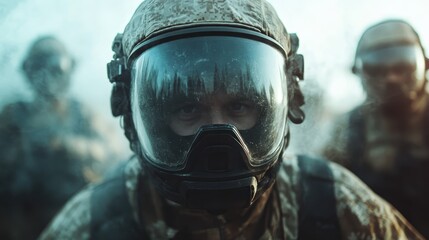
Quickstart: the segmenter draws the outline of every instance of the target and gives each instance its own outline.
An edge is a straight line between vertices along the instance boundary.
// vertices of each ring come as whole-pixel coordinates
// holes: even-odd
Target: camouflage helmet
[[[180,1],[160,0],[145,0],[137,9],[123,32],[123,47],[126,56],[130,56],[134,47],[140,42],[153,36],[171,30],[196,26],[201,25],[226,25],[251,29],[262,33],[278,41],[287,53],[291,50],[291,44],[288,33],[273,7],[266,0],[246,0],[236,1],[226,0],[204,1],[184,0]]]
[[[418,34],[412,26],[407,22],[403,20],[399,19],[388,19],[373,25],[366,29],[362,35],[358,43],[356,50],[355,56],[355,60],[353,72],[357,71],[355,70],[358,58],[366,53],[390,46],[405,45],[418,45],[423,49],[420,38]]]
[[[152,178],[157,188],[166,198],[186,206],[214,211],[251,205],[273,184],[280,165],[282,152],[287,146],[289,134],[287,120],[300,124],[305,117],[300,107],[305,103],[299,89],[298,78],[303,79],[303,56],[296,53],[299,44],[296,35],[288,33],[273,7],[265,0],[242,0],[238,1],[224,0],[207,1],[179,0],[145,0],[137,9],[122,34],[117,35],[113,43],[114,59],[108,65],[108,76],[113,85],[111,103],[113,116],[123,116],[125,133],[130,142],[132,150],[138,155],[140,161]],[[199,125],[191,132],[179,133],[166,121],[172,109],[171,105],[182,93],[196,96],[203,101],[223,91],[235,99],[240,95],[259,104],[274,103],[259,107],[251,126],[240,128],[237,124],[226,121]],[[226,70],[227,63],[238,63]],[[274,89],[280,98],[271,97]],[[161,94],[155,90],[158,86],[163,89]],[[176,73],[166,72],[166,68],[172,69]],[[157,61],[160,65],[152,65],[152,60]],[[217,65],[222,64],[222,70],[218,71]],[[260,79],[253,72],[263,75]],[[209,149],[217,150],[209,155]],[[167,73],[161,76],[157,72]],[[170,64],[163,60],[175,62]],[[182,91],[182,86],[188,89]]]
[[[289,117],[293,123],[302,123],[305,117],[303,112],[300,108],[304,103],[304,97],[298,84],[298,78],[302,80],[304,76],[304,65],[303,56],[296,53],[300,43],[296,34],[289,34],[272,5],[265,0],[248,0],[234,1],[228,0],[202,1],[184,0],[180,1],[160,0],[144,0],[136,10],[123,32],[116,36],[112,45],[112,49],[115,53],[114,58],[108,65],[108,77],[111,83],[115,83],[112,94],[111,103],[112,115],[117,116],[123,115],[129,111],[125,95],[127,91],[123,89],[129,87],[129,74],[127,70],[132,60],[132,55],[138,44],[166,32],[200,26],[228,26],[252,30],[265,35],[277,41],[288,56],[288,70],[292,80],[289,85],[290,109]]]

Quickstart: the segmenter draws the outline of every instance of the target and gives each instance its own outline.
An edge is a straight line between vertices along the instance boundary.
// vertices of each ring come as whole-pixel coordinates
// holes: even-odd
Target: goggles
[[[373,51],[361,54],[357,59],[356,63],[358,69],[368,78],[381,78],[385,77],[389,74],[393,74],[400,77],[407,77],[420,76],[424,75],[425,69],[425,61],[421,46],[406,45],[404,46],[398,46],[388,47]]]
[[[71,72],[73,68],[73,60],[69,57],[65,55],[57,54],[53,54],[49,55],[46,55],[32,56],[32,59],[28,60],[27,63],[27,71],[30,72],[47,71],[53,74],[61,75],[64,74]]]

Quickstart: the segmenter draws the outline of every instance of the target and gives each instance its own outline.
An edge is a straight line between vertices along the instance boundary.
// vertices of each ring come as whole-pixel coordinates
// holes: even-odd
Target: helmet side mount
[[[122,34],[118,33],[115,38],[112,44],[112,49],[115,53],[112,60],[107,64],[107,72],[110,82],[114,84],[112,89],[111,98],[111,107],[112,115],[116,117],[123,115],[127,113],[130,107],[129,101],[130,81],[130,72],[127,66],[126,58],[123,51],[122,42]]]

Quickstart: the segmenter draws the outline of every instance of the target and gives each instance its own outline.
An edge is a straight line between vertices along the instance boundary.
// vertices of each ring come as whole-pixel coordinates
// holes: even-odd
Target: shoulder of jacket
[[[419,235],[401,214],[397,210],[367,187],[364,183],[349,171],[334,163],[331,163],[335,182],[335,192],[337,204],[336,205],[338,218],[344,235],[349,239],[368,239],[372,238],[383,239],[387,238],[402,239],[425,239]]]
[[[335,194],[337,199],[338,205],[337,203],[339,214],[346,209],[352,210],[352,211],[361,216],[366,215],[370,216],[374,210],[387,207],[387,204],[377,195],[364,183],[360,179],[347,169],[335,163],[330,163],[333,174],[334,181],[335,187]]]
[[[99,209],[111,202],[112,197],[115,193],[112,192],[112,196],[106,195],[110,198],[105,199],[99,197],[114,190],[119,185],[124,185],[124,188],[128,194],[122,197],[129,199],[130,195],[133,195],[136,188],[133,183],[137,181],[138,166],[136,158],[133,158],[128,161],[118,165],[104,181],[98,184],[90,185],[85,189],[76,195],[67,203],[42,234],[39,240],[60,239],[89,239],[91,232],[91,224],[93,224],[94,219],[93,212],[94,208]],[[116,194],[122,194],[120,191]]]
[[[91,209],[91,195],[92,197],[94,186],[88,186],[87,188],[80,192],[76,195],[68,202],[66,204],[49,225],[42,234],[39,239],[40,240],[56,239],[60,240],[71,239],[89,239],[89,234],[91,218],[90,207]]]
[[[335,192],[336,198],[340,200],[351,199],[371,200],[371,201],[378,197],[357,177],[347,169],[340,165],[322,158],[309,156],[290,156],[283,158],[283,162],[279,174],[278,179],[281,186],[285,186],[284,189],[297,189],[294,191],[299,191],[304,177],[313,181],[318,181],[327,183],[333,185]]]
[[[369,189],[360,179],[349,170],[343,166],[340,165],[334,162],[330,162],[329,164],[333,174],[333,179],[336,185],[342,186],[342,187],[358,191],[368,191]]]

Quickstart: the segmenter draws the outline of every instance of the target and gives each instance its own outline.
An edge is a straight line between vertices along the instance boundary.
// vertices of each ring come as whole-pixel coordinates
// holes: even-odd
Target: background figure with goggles
[[[63,42],[53,35],[43,35],[36,38],[29,47],[22,62],[22,73],[32,92],[33,96],[31,100],[21,100],[5,105],[0,114],[0,239],[34,239],[39,235],[65,203],[88,183],[99,181],[110,161],[119,154],[113,150],[113,144],[106,135],[106,125],[83,103],[69,94],[70,85],[73,81],[73,74],[75,67],[75,60]]]
[[[112,115],[123,117],[125,134],[136,156],[119,169],[117,174],[99,185],[88,188],[69,202],[40,239],[310,239],[350,239],[355,237],[384,239],[389,237],[423,239],[397,211],[373,193],[345,169],[333,163],[304,156],[288,156],[284,153],[289,141],[288,122],[301,123],[305,116],[300,107],[305,103],[298,82],[303,76],[303,57],[297,53],[298,37],[288,33],[272,6],[264,0],[244,0],[240,1],[144,0],[123,32],[113,42],[114,58],[108,65],[109,78],[113,84],[112,99]]]
[[[377,193],[395,206],[425,237],[429,239],[429,189],[428,185],[429,177],[429,115],[428,94],[426,89],[428,62],[418,34],[408,23],[401,20],[386,20],[368,28],[363,34],[358,44],[353,72],[361,78],[364,89],[368,95],[365,102],[349,113],[338,120],[332,141],[328,142],[325,152],[326,157],[347,167],[359,177]]]

